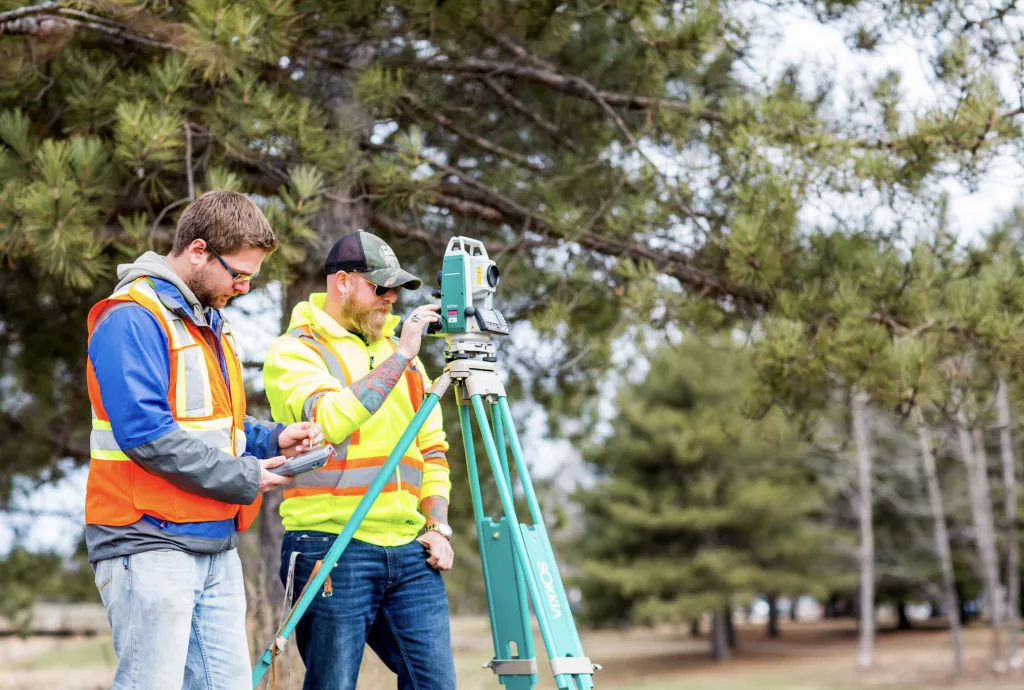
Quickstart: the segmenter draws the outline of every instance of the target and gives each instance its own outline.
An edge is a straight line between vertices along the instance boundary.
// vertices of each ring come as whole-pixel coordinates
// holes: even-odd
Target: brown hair
[[[180,255],[195,239],[203,239],[220,254],[230,254],[244,248],[260,248],[271,254],[277,247],[277,239],[267,219],[257,205],[245,195],[237,192],[221,190],[207,192],[189,204],[179,218],[172,251],[172,255]]]

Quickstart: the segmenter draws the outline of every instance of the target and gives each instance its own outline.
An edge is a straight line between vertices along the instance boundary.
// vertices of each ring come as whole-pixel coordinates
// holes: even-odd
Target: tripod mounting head
[[[493,297],[500,279],[500,272],[495,263],[488,258],[487,252],[482,242],[470,238],[457,236],[449,241],[438,277],[439,289],[432,294],[441,300],[440,322],[430,324],[428,334],[437,335],[476,334],[509,335],[508,325],[500,312],[493,308]]]
[[[444,355],[445,362],[462,359],[478,359],[488,362],[496,362],[496,348],[489,335],[477,332],[473,333],[454,334],[446,336],[447,345]]]

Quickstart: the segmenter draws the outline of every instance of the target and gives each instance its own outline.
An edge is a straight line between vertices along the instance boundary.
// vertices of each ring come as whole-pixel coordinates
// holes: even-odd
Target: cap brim
[[[379,269],[381,270],[370,271],[362,274],[372,283],[379,286],[393,288],[397,289],[402,288],[413,290],[419,289],[422,285],[422,281],[410,273],[402,269]]]

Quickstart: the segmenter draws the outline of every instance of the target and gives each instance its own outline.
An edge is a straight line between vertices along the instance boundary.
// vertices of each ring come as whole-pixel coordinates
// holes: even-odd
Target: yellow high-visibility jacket
[[[369,345],[324,313],[326,293],[315,293],[294,308],[288,331],[271,343],[262,371],[273,418],[280,422],[314,421],[320,425],[328,442],[335,446],[335,455],[323,468],[297,476],[294,484],[285,490],[280,512],[285,530],[340,533],[422,402],[424,392],[431,384],[418,357],[410,366],[379,409],[371,416],[349,387],[394,353],[397,341],[393,336],[400,317],[389,316],[381,339]],[[381,546],[399,546],[414,540],[426,521],[417,508],[422,499],[429,496],[449,497],[451,485],[445,453],[448,449],[440,406],[436,406],[354,536],[361,541]]]

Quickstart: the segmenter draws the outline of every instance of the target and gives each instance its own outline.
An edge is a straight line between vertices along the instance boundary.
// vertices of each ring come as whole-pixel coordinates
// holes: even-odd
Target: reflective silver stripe
[[[336,356],[327,349],[324,345],[301,329],[296,328],[287,332],[287,335],[298,338],[313,345],[317,350],[326,364],[331,375],[338,380],[346,387],[352,383],[344,376],[344,369]]]
[[[379,473],[382,466],[350,469],[345,471],[337,488],[345,488],[366,487],[374,480]]]
[[[326,488],[330,489],[337,488],[345,472],[342,470],[324,470],[323,469],[301,474],[296,476],[293,486],[296,488]]]
[[[235,455],[239,456],[243,455],[246,449],[247,441],[243,430],[236,431],[235,446]]]
[[[313,413],[316,405],[319,400],[326,395],[328,391],[320,391],[307,398],[303,406],[303,412],[302,421],[312,421],[313,417]]]
[[[135,290],[158,304],[164,305],[163,303],[150,282],[146,278],[132,283],[130,288]]]
[[[206,397],[205,393],[208,382],[205,375],[205,363],[201,347],[190,347],[181,351],[184,370],[185,398],[185,414],[201,413],[206,409]]]
[[[439,450],[432,450],[422,454],[422,456],[425,461],[431,459],[446,459],[446,452]]]
[[[377,476],[384,465],[380,466],[339,470],[319,470],[303,474],[296,477],[294,486],[300,488],[324,488],[341,489],[364,488],[369,486]],[[400,466],[401,483],[403,488],[414,487],[418,490],[422,484],[422,471],[404,464]]]
[[[113,313],[121,309],[135,306],[136,307],[140,307],[142,306],[135,302],[118,302],[106,309],[95,322],[93,328],[93,333],[95,333],[103,322],[109,318]]]
[[[182,427],[184,431],[193,435],[207,445],[213,448],[220,449],[230,449],[232,445],[230,429],[203,430],[196,430]]]
[[[418,489],[422,486],[423,472],[415,468],[410,467],[406,465],[401,465],[400,470],[401,482],[403,486],[408,485],[414,486]]]
[[[165,315],[172,327],[172,332],[174,333],[175,341],[172,346],[178,348],[194,345],[195,341],[183,320],[175,315]]]
[[[92,429],[90,436],[90,447],[94,450],[121,450],[111,430]]]

